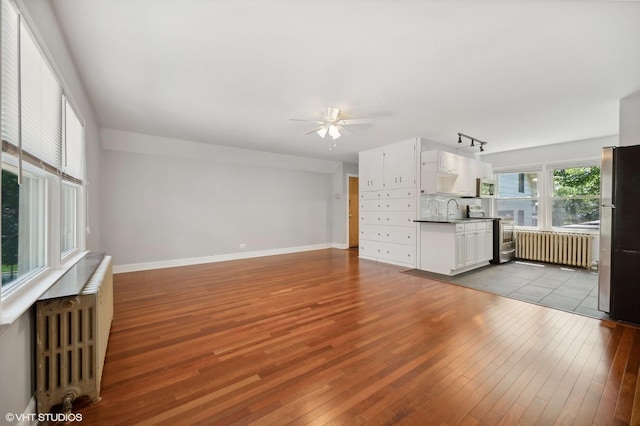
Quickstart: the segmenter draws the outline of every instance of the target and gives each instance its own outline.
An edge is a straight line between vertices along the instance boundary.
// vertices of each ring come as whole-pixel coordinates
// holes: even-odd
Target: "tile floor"
[[[430,277],[443,281],[545,306],[597,318],[609,318],[607,314],[597,310],[597,291],[598,277],[597,272],[549,264],[530,262],[514,261],[499,265],[492,265],[451,277],[444,275],[415,270],[407,272]]]

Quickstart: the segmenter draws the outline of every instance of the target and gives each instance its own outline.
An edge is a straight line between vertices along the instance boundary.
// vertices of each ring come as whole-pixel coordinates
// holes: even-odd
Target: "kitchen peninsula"
[[[473,218],[475,219],[462,219],[444,220],[430,219],[416,220],[420,225],[419,237],[420,241],[420,269],[445,275],[454,275],[488,265],[493,256],[493,219]]]

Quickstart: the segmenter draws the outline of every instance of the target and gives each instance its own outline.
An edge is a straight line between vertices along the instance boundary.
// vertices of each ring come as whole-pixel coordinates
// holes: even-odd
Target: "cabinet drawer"
[[[363,210],[381,210],[385,209],[386,203],[387,200],[377,199],[362,199],[364,200],[360,200],[360,209]]]
[[[471,232],[476,230],[476,223],[466,223],[465,222],[464,227],[465,232]]]
[[[383,215],[385,216],[384,221],[381,223],[385,225],[400,226],[411,226],[415,225],[413,221],[415,218],[415,211],[410,211],[412,212],[406,211],[408,212],[387,212]]]
[[[415,227],[394,227],[390,226],[388,227],[382,227],[381,231],[380,231],[382,239],[386,242],[398,244],[411,245],[415,246],[416,236],[416,231]]]
[[[379,241],[381,238],[381,227],[373,225],[360,225],[359,229],[360,237],[360,241],[367,240],[372,240]]]
[[[415,196],[415,189],[413,188],[406,188],[402,189],[397,189],[384,191],[385,197],[389,199],[398,198],[414,198]]]
[[[483,231],[487,229],[487,222],[479,222],[475,224],[476,226],[476,230],[481,231]]]
[[[388,199],[381,201],[386,210],[395,211],[415,211],[415,200],[410,198],[400,198],[396,199]]]
[[[465,231],[465,224],[461,223],[456,223],[455,226],[455,232],[457,233],[461,233]]]
[[[415,263],[416,250],[415,246],[402,245],[398,244],[387,243],[381,247],[380,256],[379,254],[380,259],[388,260],[393,262],[397,262],[409,264],[414,265]]]
[[[386,194],[385,191],[366,191],[364,192],[360,192],[359,194],[360,200],[365,200],[380,199],[384,198]]]
[[[364,257],[368,257],[374,259],[379,258],[382,251],[382,243],[375,241],[361,240],[359,244],[359,256]]]
[[[360,217],[360,224],[378,225],[386,224],[386,216],[383,216],[383,212],[377,211],[361,211],[359,215]]]

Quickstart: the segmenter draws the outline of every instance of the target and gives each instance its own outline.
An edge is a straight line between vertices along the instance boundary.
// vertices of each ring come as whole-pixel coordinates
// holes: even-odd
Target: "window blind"
[[[84,128],[77,115],[67,100],[65,98],[65,138],[64,149],[63,170],[64,174],[77,179],[81,181],[85,181],[85,160],[84,137]]]
[[[20,111],[22,134],[22,149],[59,170],[61,166],[62,108],[62,88],[40,51],[25,23],[22,21],[20,27],[20,92],[21,98]]]
[[[1,73],[2,77],[1,94],[1,132],[2,140],[9,142],[18,147],[19,117],[19,105],[18,100],[19,96],[18,87],[19,82],[18,75],[19,71],[18,64],[18,33],[19,17],[17,12],[11,4],[6,0],[2,0],[2,18],[1,22],[2,28],[2,69]]]

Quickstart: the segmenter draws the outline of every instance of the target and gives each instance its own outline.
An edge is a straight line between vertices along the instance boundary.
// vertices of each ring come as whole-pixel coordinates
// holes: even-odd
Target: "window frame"
[[[8,286],[0,286],[0,334],[12,323],[31,308],[40,296],[57,281],[86,254],[87,192],[84,168],[81,176],[66,176],[62,163],[58,166],[45,163],[21,150],[21,142],[12,140],[7,142],[6,147],[3,139],[3,150],[0,150],[0,163],[12,167],[21,168],[46,179],[45,203],[47,212],[45,222],[45,265],[33,274],[25,274],[24,278]],[[63,182],[66,178],[78,187],[76,209],[76,248],[63,254],[61,249],[62,215],[61,194]],[[35,27],[28,16],[21,13],[21,9],[14,0],[1,0],[18,13],[19,29],[24,25],[34,41],[44,63],[49,68],[61,89],[60,104],[63,109],[66,101],[75,112],[79,111],[66,88],[54,63],[46,53],[41,37],[30,29]],[[86,159],[86,143],[85,122],[76,112],[77,124],[76,129],[81,136],[80,147],[82,165]],[[63,117],[60,144],[66,144],[64,137],[66,125]],[[4,45],[0,51],[0,61],[4,55]],[[20,120],[17,125],[23,128]]]
[[[497,186],[496,196],[493,203],[493,209],[497,217],[499,209],[498,206],[499,201],[527,201],[529,200],[537,202],[537,226],[528,226],[514,225],[518,229],[539,229],[542,218],[540,213],[544,208],[544,204],[543,190],[544,180],[542,177],[542,169],[536,167],[530,168],[513,168],[498,170],[494,171],[494,181],[496,182]],[[524,196],[500,197],[499,179],[498,175],[503,174],[524,174],[527,173],[536,173],[538,181],[537,192],[537,196]],[[520,177],[518,177],[517,188],[518,193],[520,193]],[[515,215],[513,221],[517,223]]]
[[[498,182],[498,175],[509,173],[526,173],[537,172],[539,180],[538,183],[538,226],[515,226],[516,229],[560,232],[599,235],[599,229],[570,228],[552,227],[553,201],[556,199],[571,199],[567,197],[555,197],[553,194],[554,189],[553,184],[553,172],[557,169],[583,167],[600,166],[600,158],[584,158],[568,161],[562,161],[548,162],[536,164],[530,164],[518,167],[506,167],[494,169],[494,180]],[[500,198],[497,196],[492,201],[492,210],[495,216],[497,216],[498,208],[498,200],[504,200],[531,199],[531,197],[518,197]],[[572,199],[583,198],[581,197],[592,199],[596,196],[579,196]]]
[[[546,196],[547,194],[549,208],[544,211],[546,216],[545,220],[548,225],[548,229],[557,232],[583,233],[594,234],[599,234],[599,229],[573,228],[566,228],[553,226],[553,202],[557,200],[584,199],[594,199],[598,200],[600,197],[600,193],[596,196],[583,196],[563,197],[554,195],[554,171],[560,169],[600,166],[600,161],[594,160],[588,161],[583,161],[555,163],[551,163],[546,166],[546,180],[549,182]]]

